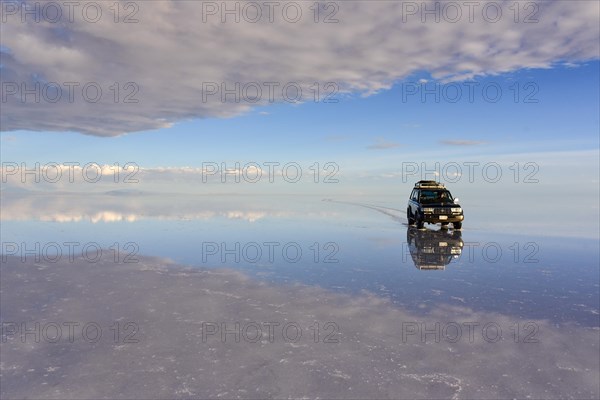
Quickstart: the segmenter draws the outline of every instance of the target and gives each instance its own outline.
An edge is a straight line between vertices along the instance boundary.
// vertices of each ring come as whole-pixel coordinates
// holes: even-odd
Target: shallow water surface
[[[3,195],[2,230],[2,397],[66,398],[135,397],[263,398],[268,397],[421,398],[598,397],[599,311],[598,242],[594,239],[510,233],[491,230],[485,215],[468,215],[462,231],[429,226],[424,231],[407,226],[402,204],[383,198],[323,199],[318,197],[258,196],[159,196],[117,193],[91,196]]]

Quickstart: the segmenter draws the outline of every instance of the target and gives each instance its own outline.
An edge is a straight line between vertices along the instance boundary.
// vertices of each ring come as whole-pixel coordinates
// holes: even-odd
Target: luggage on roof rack
[[[415,184],[415,188],[445,188],[445,185],[441,183],[431,180],[422,180],[416,183]]]

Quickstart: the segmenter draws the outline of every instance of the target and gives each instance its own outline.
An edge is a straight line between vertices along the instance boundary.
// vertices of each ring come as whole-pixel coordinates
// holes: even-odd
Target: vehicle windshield
[[[453,198],[449,191],[445,190],[422,190],[420,196],[419,200],[421,204],[448,203],[453,203]]]

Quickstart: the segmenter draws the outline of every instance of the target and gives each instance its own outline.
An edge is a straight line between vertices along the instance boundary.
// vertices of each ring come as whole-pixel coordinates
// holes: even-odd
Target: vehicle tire
[[[413,219],[412,215],[410,211],[410,207],[409,209],[408,207],[407,212],[408,225],[413,225],[415,222],[414,217]]]
[[[419,229],[423,229],[424,227],[424,222],[421,217],[417,214],[415,217],[416,228],[417,227]]]
[[[454,229],[462,229],[462,222],[455,222],[453,223]]]

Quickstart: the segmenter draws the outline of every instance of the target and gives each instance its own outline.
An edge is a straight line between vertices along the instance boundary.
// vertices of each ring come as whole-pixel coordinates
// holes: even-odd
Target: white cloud
[[[219,17],[203,13],[203,2],[148,1],[138,2],[137,23],[113,23],[112,3],[100,2],[104,17],[95,23],[86,22],[77,11],[73,23],[33,22],[31,17],[23,24],[20,14],[6,15],[7,21],[2,24],[2,82],[34,84],[34,77],[42,85],[56,81],[63,90],[63,97],[55,104],[43,99],[37,104],[30,95],[23,104],[19,94],[8,95],[14,87],[2,89],[7,95],[0,121],[2,130],[75,131],[90,135],[112,136],[130,132],[168,127],[177,122],[197,118],[234,116],[270,102],[267,82],[280,83],[273,96],[275,102],[284,101],[280,87],[296,81],[302,89],[302,101],[313,101],[315,81],[319,83],[320,98],[329,93],[325,83],[334,82],[341,93],[371,94],[389,88],[394,82],[418,71],[427,71],[436,80],[468,79],[476,75],[497,74],[525,68],[547,68],[557,63],[574,63],[599,57],[598,2],[578,1],[541,2],[535,15],[538,23],[522,23],[526,13],[523,9],[516,24],[510,2],[503,3],[503,18],[495,23],[485,22],[480,9],[476,10],[473,22],[469,22],[467,9],[459,22],[421,22],[421,14],[409,15],[401,2],[338,2],[337,23],[315,23],[307,3],[302,3],[303,17],[295,24],[282,19],[281,9],[274,13],[274,22],[249,23],[245,21],[221,23]],[[262,99],[254,104],[244,100],[254,95],[250,87],[239,103],[230,96],[224,104],[219,95],[210,95],[206,82],[226,83],[228,88],[256,81],[263,90]],[[97,103],[85,102],[81,89],[87,82],[97,82],[104,93]],[[74,102],[69,102],[67,82],[81,82],[74,92]],[[124,103],[127,94],[138,103]],[[119,92],[115,103],[115,82],[119,83]],[[88,89],[90,97],[95,97],[95,88]],[[332,10],[322,10],[321,20]],[[132,11],[121,9],[121,18]],[[225,3],[213,2],[219,7]]]
[[[486,143],[485,141],[469,140],[442,140],[441,143],[445,145],[458,146],[472,146],[481,145]]]
[[[369,149],[374,150],[384,150],[396,148],[403,146],[399,143],[387,141],[386,140],[382,138],[378,138],[376,143],[375,143],[366,147]]]

